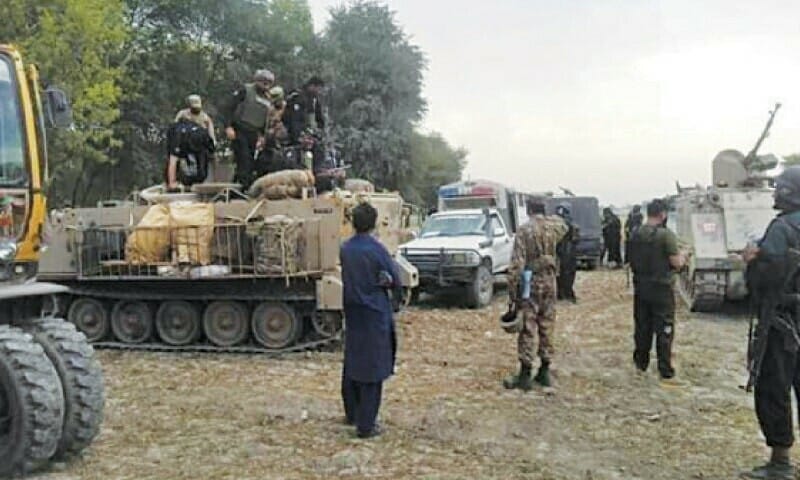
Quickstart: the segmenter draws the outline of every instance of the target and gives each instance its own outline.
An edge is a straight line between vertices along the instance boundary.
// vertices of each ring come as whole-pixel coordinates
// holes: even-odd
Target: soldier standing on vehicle
[[[750,373],[747,390],[754,388],[756,414],[767,445],[772,449],[769,462],[742,475],[747,479],[795,479],[789,453],[794,441],[791,405],[791,389],[800,396],[800,369],[798,351],[800,347],[800,333],[798,329],[797,260],[790,250],[800,249],[800,166],[787,167],[776,179],[774,208],[781,211],[767,228],[764,236],[757,247],[748,246],[742,255],[748,264],[746,274],[748,288],[757,303],[758,323],[748,354]]]
[[[610,208],[606,207],[603,211],[602,229],[605,248],[608,256],[607,259],[608,263],[614,262],[617,268],[621,267],[622,263],[622,259],[620,250],[621,232],[621,223],[619,218],[614,214]]]
[[[285,97],[283,88],[279,86],[274,86],[269,91],[269,98],[272,104],[272,108],[270,112],[264,146],[260,151],[256,160],[255,168],[257,177],[284,170],[298,168],[299,166],[287,160],[284,149],[288,141],[288,133],[282,120],[286,105]]]
[[[522,313],[522,322],[518,337],[518,353],[520,365],[519,373],[504,379],[504,387],[510,389],[517,388],[527,391],[531,390],[534,381],[548,388],[551,384],[549,370],[553,356],[552,331],[556,317],[556,275],[558,271],[557,246],[567,233],[568,229],[563,220],[558,217],[545,217],[545,199],[541,198],[528,199],[527,209],[530,221],[521,227],[515,237],[511,264],[508,271],[509,299],[511,310]],[[541,361],[540,367],[535,377],[531,378],[535,340],[534,330],[538,331],[539,341],[538,355]]]
[[[631,238],[641,226],[643,222],[643,217],[641,213],[641,205],[635,205],[627,217],[625,225],[625,264],[629,264],[629,258],[628,254],[629,248],[629,243]]]
[[[659,371],[662,379],[667,380],[673,378],[675,374],[671,359],[671,352],[674,333],[674,319],[675,305],[673,289],[673,272],[682,269],[685,263],[685,258],[679,251],[677,238],[673,232],[663,226],[667,216],[667,206],[663,200],[655,199],[647,205],[647,221],[634,235],[630,242],[630,257],[633,274],[634,292],[634,334],[635,348],[633,357],[636,367],[643,372],[648,368],[653,340],[655,335]]]
[[[185,121],[197,124],[197,125],[206,129],[213,144],[216,145],[216,141],[213,120],[202,108],[202,99],[199,95],[193,94],[187,97],[187,108],[180,110],[176,115],[174,123]],[[177,166],[179,158],[170,151],[168,160],[167,173],[167,189],[174,190],[178,187],[177,176]]]
[[[264,145],[272,104],[268,93],[275,80],[273,73],[268,70],[263,69],[255,72],[252,83],[245,84],[236,89],[223,107],[223,112],[227,122],[225,131],[227,138],[231,141],[236,165],[235,181],[247,189],[255,178],[255,160],[256,152],[261,149]]]
[[[303,136],[309,134],[320,136],[325,127],[325,119],[321,102],[319,98],[325,86],[324,82],[321,78],[314,76],[307,81],[301,90],[297,90],[290,92],[286,99],[287,105],[283,120],[289,135],[290,143],[294,145],[300,144]]]
[[[342,245],[340,253],[342,273],[344,310],[347,324],[346,328],[342,385],[342,394],[347,423],[356,426],[358,438],[369,438],[381,434],[381,429],[375,422],[381,402],[383,383],[393,372],[397,347],[393,312],[396,308],[390,297],[390,290],[395,300],[400,298],[400,278],[393,260],[385,247],[372,236],[378,214],[374,207],[363,202],[352,210],[352,221],[356,234]]]
[[[206,129],[215,146],[216,144],[216,139],[213,121],[209,115],[203,110],[202,98],[196,94],[192,94],[187,97],[187,108],[180,110],[176,115],[174,122],[176,123],[183,120],[192,122]]]
[[[558,243],[557,250],[559,265],[559,272],[557,282],[557,298],[561,300],[569,300],[575,304],[577,301],[574,290],[574,284],[577,268],[577,261],[576,248],[580,237],[578,228],[573,222],[571,216],[569,204],[563,203],[556,208],[556,214],[563,219],[568,229],[567,233],[562,240]]]

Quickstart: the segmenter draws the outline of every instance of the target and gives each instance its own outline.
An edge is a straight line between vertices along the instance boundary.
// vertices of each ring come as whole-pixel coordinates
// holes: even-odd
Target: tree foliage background
[[[75,111],[75,130],[49,134],[51,205],[90,205],[101,199],[123,198],[134,190],[162,181],[164,164],[164,132],[189,93],[200,93],[218,128],[222,125],[217,106],[236,84],[247,81],[256,68],[270,68],[287,91],[300,86],[312,73],[324,78],[328,85],[325,102],[332,127],[329,133],[352,165],[349,175],[369,179],[379,187],[400,191],[409,200],[427,206],[435,204],[436,186],[461,179],[466,151],[451,147],[441,135],[421,133],[417,128],[427,109],[421,90],[426,62],[422,50],[413,45],[390,9],[376,2],[358,0],[331,10],[331,20],[321,33],[316,33],[306,0],[5,0],[5,18],[0,27],[0,42],[19,45],[27,59],[38,64],[45,79],[67,90]]]

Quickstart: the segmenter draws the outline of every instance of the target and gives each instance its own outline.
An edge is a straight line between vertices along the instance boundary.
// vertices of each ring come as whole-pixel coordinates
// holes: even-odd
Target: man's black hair
[[[377,210],[368,203],[362,203],[352,209],[352,223],[357,233],[367,233],[375,228],[377,217]]]
[[[306,82],[305,87],[313,86],[325,87],[325,83],[324,81],[321,77],[317,76],[313,76]]]
[[[668,209],[665,201],[661,199],[653,199],[647,206],[647,213],[648,217],[656,217],[662,213],[666,213]]]

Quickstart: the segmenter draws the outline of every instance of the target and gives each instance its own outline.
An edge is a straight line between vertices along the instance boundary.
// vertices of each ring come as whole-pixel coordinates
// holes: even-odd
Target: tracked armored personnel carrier
[[[174,196],[149,189],[139,203],[52,211],[47,233],[49,247],[41,259],[40,276],[71,288],[60,304],[67,317],[98,347],[171,351],[221,351],[247,353],[280,353],[320,347],[336,342],[342,330],[343,312],[339,256],[339,244],[352,234],[348,210],[360,201],[368,201],[380,211],[376,234],[393,254],[403,234],[403,201],[399,194],[339,191],[317,196],[273,200],[249,198],[226,185],[197,185],[194,192]],[[416,269],[397,256],[408,292],[418,283]]]
[[[679,276],[679,291],[687,306],[694,311],[711,312],[719,310],[726,301],[740,300],[748,296],[744,278],[745,265],[740,254],[748,243],[757,241],[763,234],[768,224],[775,214],[773,207],[773,191],[768,170],[776,167],[778,159],[771,155],[757,155],[762,142],[766,139],[780,104],[771,112],[765,128],[752,150],[746,156],[737,150],[725,150],[716,155],[712,163],[713,185],[706,188],[698,187],[683,189],[679,187],[678,195],[673,198],[676,217],[673,229],[689,252],[688,267]]]

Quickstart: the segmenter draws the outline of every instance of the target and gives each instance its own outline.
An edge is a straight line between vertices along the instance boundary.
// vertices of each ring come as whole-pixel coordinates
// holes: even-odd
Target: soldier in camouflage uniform
[[[510,304],[523,315],[521,330],[518,337],[518,352],[520,364],[519,374],[504,379],[504,386],[509,389],[518,388],[527,391],[531,389],[533,381],[545,386],[550,386],[549,368],[553,354],[552,337],[552,329],[555,321],[556,281],[558,262],[556,251],[557,245],[567,233],[568,228],[561,218],[553,216],[545,216],[545,201],[541,198],[528,200],[527,210],[530,220],[520,228],[515,237],[513,254],[508,276]],[[534,359],[533,354],[535,344],[534,330],[538,331],[539,341],[538,355],[541,360],[541,365],[535,377],[531,378],[531,371]],[[532,271],[529,298],[523,298],[523,275],[526,270]]]

